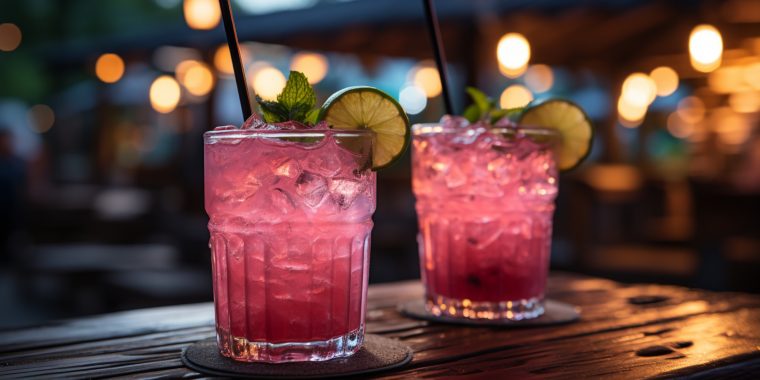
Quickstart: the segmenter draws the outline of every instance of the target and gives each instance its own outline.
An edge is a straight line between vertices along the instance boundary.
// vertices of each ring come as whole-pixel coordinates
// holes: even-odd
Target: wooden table
[[[592,376],[624,378],[692,376],[709,378],[728,375],[760,379],[760,297],[755,295],[710,292],[661,285],[625,285],[602,279],[554,273],[549,282],[549,296],[582,307],[582,321],[570,325],[538,328],[506,329],[442,325],[404,318],[395,309],[399,302],[423,296],[423,289],[418,281],[370,286],[366,330],[403,340],[415,350],[414,361],[402,371],[384,374],[389,378],[460,376],[464,378],[578,378]],[[179,357],[181,350],[193,342],[214,336],[212,304],[206,303],[131,311],[54,323],[34,328],[0,332],[0,378],[25,377],[74,377],[195,378],[203,376],[184,367]]]

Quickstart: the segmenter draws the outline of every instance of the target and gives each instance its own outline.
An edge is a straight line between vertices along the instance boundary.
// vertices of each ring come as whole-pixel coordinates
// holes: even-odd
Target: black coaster
[[[544,304],[545,311],[544,314],[536,318],[516,321],[510,320],[481,320],[458,318],[443,315],[439,316],[434,315],[426,309],[424,300],[419,299],[404,303],[399,306],[399,311],[408,317],[436,322],[467,325],[484,326],[518,327],[559,325],[577,321],[580,317],[580,313],[578,309],[572,305],[552,300],[546,300]]]
[[[207,375],[231,377],[241,377],[265,379],[279,379],[284,378],[299,379],[330,378],[363,375],[402,367],[411,361],[413,354],[411,348],[396,340],[372,334],[365,334],[363,346],[356,354],[346,358],[338,358],[322,362],[292,362],[279,364],[238,362],[223,356],[219,352],[216,341],[212,339],[205,340],[195,343],[183,350],[181,357],[184,364],[194,370]]]

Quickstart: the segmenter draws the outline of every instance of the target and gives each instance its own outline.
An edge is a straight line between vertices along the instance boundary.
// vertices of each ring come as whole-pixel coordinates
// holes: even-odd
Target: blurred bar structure
[[[131,2],[56,1],[6,2],[0,15],[0,305],[0,328],[57,318],[142,307],[211,300],[208,236],[203,208],[202,133],[218,125],[239,124],[240,110],[216,0],[158,0]],[[554,231],[552,267],[626,281],[670,283],[711,289],[760,292],[760,99],[760,2],[752,0],[633,0],[615,1],[511,0],[436,0],[448,60],[454,109],[464,109],[466,85],[478,86],[506,107],[553,97],[572,99],[584,108],[597,127],[592,154],[583,166],[562,176]],[[404,0],[233,0],[249,85],[264,98],[278,94],[291,67],[307,73],[322,100],[338,88],[358,84],[370,84],[397,96],[414,122],[437,121],[443,114],[441,91],[420,1]],[[379,176],[370,282],[384,282],[418,277],[415,219],[408,158]],[[510,50],[502,60],[498,45]]]

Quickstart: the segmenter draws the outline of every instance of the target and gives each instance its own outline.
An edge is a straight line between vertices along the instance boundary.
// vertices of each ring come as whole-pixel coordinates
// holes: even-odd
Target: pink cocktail
[[[371,133],[367,131],[227,129],[205,133],[205,205],[209,218],[218,345],[223,355],[242,361],[316,361],[351,355],[360,349],[363,341],[372,215],[375,209],[376,174],[371,170]]]
[[[433,314],[475,319],[523,319],[537,317],[543,313],[544,292],[549,262],[554,202],[558,189],[557,171],[550,147],[556,136],[549,129],[508,126],[496,128],[483,124],[468,125],[459,118],[446,117],[440,124],[421,124],[413,126],[413,184],[420,229],[419,242],[422,278],[426,288],[427,307]]]

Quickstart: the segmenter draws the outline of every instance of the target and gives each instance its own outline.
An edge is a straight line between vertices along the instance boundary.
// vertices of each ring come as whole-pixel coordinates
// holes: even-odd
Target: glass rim
[[[562,136],[556,129],[552,128],[528,125],[517,125],[509,127],[492,127],[487,130],[494,132],[500,135],[511,136],[516,136],[520,134],[529,136],[542,137],[548,137],[554,139],[558,139]],[[412,126],[412,135],[426,135],[449,134],[455,133],[457,129],[444,129],[439,121],[432,123],[417,123]]]
[[[372,136],[372,131],[364,129],[349,130],[339,129],[245,129],[237,129],[214,130],[206,131],[203,135],[205,139],[237,139],[263,137],[275,138],[324,137],[330,136],[341,137],[353,137]]]

